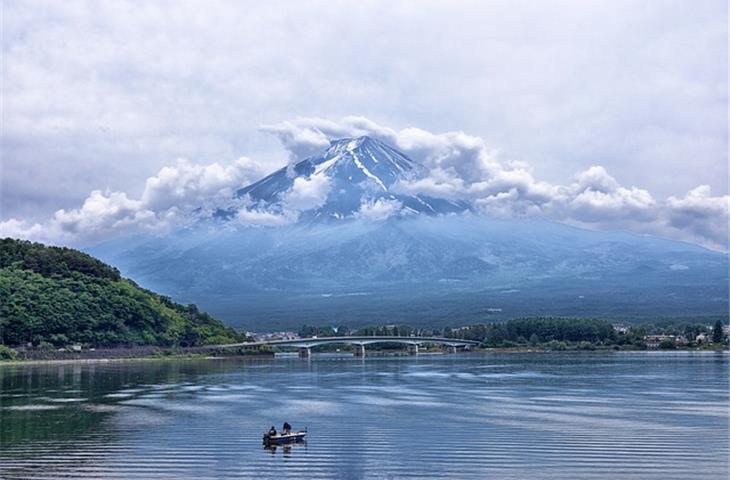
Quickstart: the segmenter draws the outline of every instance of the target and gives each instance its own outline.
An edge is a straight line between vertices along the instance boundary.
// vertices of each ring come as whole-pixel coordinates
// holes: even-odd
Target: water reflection
[[[439,357],[357,359],[322,355],[303,362],[297,358],[268,361],[177,361],[106,364],[0,367],[0,476],[5,479],[24,478],[279,478],[286,475],[313,478],[491,477],[496,478],[728,478],[728,354],[619,354],[569,355],[474,355]],[[261,448],[261,432],[284,418],[316,429],[307,443]]]
[[[306,450],[306,441],[302,441],[294,443],[281,445],[263,445],[263,449],[274,456],[279,451],[283,456],[288,457],[291,455],[293,449],[296,450]]]
[[[147,362],[108,365],[104,364],[18,365],[0,367],[0,443],[4,448],[27,441],[52,441],[56,444],[83,438],[98,430],[109,416],[122,410],[120,403],[132,404],[135,398],[150,398],[149,390],[173,390],[204,375],[223,374],[240,369],[239,363],[213,361],[209,362]]]

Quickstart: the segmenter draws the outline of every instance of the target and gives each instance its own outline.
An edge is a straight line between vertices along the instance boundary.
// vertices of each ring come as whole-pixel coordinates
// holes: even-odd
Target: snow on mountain
[[[367,136],[334,140],[322,154],[310,157],[276,171],[261,180],[239,190],[235,195],[240,198],[246,196],[259,207],[276,210],[288,206],[294,209],[305,210],[304,218],[317,219],[340,219],[356,216],[361,210],[379,202],[387,202],[391,205],[398,205],[399,213],[406,215],[413,214],[435,215],[469,210],[469,204],[421,195],[406,195],[395,192],[393,188],[397,181],[416,178],[426,173],[426,168],[384,143]],[[313,208],[295,204],[285,206],[295,188],[298,178],[300,182],[324,178],[328,183],[325,200]]]
[[[147,288],[163,292],[184,303],[193,302],[237,326],[252,329],[289,329],[303,324],[364,324],[398,322],[426,325],[463,324],[528,315],[592,316],[622,320],[678,316],[727,315],[728,256],[693,245],[621,232],[590,231],[536,219],[497,220],[478,215],[438,215],[469,210],[467,205],[434,198],[398,194],[397,183],[424,174],[425,168],[394,149],[370,137],[335,140],[324,152],[279,170],[236,193],[244,204],[269,216],[290,209],[301,212],[298,222],[287,222],[275,228],[213,228],[206,221],[159,236],[149,234],[107,242],[89,252],[113,264]],[[217,216],[226,219],[241,212],[233,209]]]

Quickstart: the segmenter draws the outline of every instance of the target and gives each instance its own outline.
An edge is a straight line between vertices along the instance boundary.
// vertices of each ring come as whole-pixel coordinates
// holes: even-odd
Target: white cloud
[[[599,163],[631,184],[640,185],[661,199],[706,183],[716,192],[727,192],[727,61],[727,11],[727,1],[643,2],[611,0],[548,2],[496,1],[418,2],[246,2],[181,0],[174,3],[121,1],[45,1],[3,2],[3,93],[2,218],[38,219],[81,204],[92,189],[127,192],[130,198],[139,198],[145,180],[180,156],[205,165],[246,151],[269,169],[284,162],[280,147],[257,132],[258,124],[271,124],[292,116],[338,118],[354,111],[398,128],[394,131],[357,116],[309,130],[277,128],[295,156],[308,155],[323,145],[324,137],[365,130],[404,149],[422,161],[468,181],[483,173],[485,159],[468,155],[483,151],[468,138],[445,139],[402,127],[416,125],[433,132],[463,129],[498,146],[508,157],[531,159],[535,177],[555,185],[592,163]]]
[[[122,232],[141,230],[162,232],[168,229],[194,220],[198,214],[205,215],[218,208],[231,205],[235,189],[242,187],[260,175],[255,164],[246,158],[241,158],[230,165],[224,166],[218,163],[199,165],[181,159],[173,166],[164,167],[154,176],[147,179],[140,200],[130,199],[125,192],[110,192],[92,191],[80,209],[58,210],[47,226],[72,238],[95,239]]]
[[[689,239],[700,243],[704,243],[710,240],[713,247],[724,250],[730,249],[729,233],[730,203],[730,195],[712,197],[710,186],[702,185],[690,191],[681,199],[673,196],[668,199],[665,214],[668,225],[679,232],[689,235]]]
[[[44,235],[46,233],[44,227],[38,223],[31,223],[12,218],[5,221],[0,221],[0,238],[10,237],[14,238],[31,239],[50,241],[50,239]]]
[[[309,210],[320,207],[325,203],[331,189],[330,178],[324,174],[321,173],[312,175],[307,178],[299,177],[295,179],[291,188],[284,196],[283,201],[285,208],[303,211]]]
[[[276,135],[284,147],[290,154],[291,163],[295,161],[303,159],[316,153],[326,147],[329,143],[328,136],[322,132],[321,128],[302,128],[297,124],[287,121],[272,125],[265,125],[260,127],[261,131]],[[301,122],[308,122],[308,119],[302,119]]]
[[[236,215],[237,224],[244,226],[253,226],[272,227],[284,225],[295,222],[298,218],[298,213],[293,211],[286,211],[279,213],[274,212],[263,209],[250,208],[241,208]]]
[[[456,176],[454,172],[444,170],[438,167],[429,171],[428,175],[406,181],[400,181],[394,185],[394,189],[399,192],[409,194],[420,194],[449,199],[457,199],[463,197],[467,191],[467,187],[463,179]]]
[[[599,224],[605,224],[617,219],[624,219],[632,221],[647,221],[656,216],[656,202],[648,191],[634,187],[627,188],[622,186],[600,166],[592,166],[587,170],[576,175],[574,184],[562,189],[556,205],[557,210],[564,209],[561,213],[568,218],[581,222]]]
[[[141,197],[142,204],[147,208],[159,211],[175,207],[179,208],[188,206],[199,207],[206,202],[215,201],[229,201],[235,190],[246,185],[257,179],[264,173],[256,163],[246,157],[242,157],[231,165],[222,165],[218,163],[207,165],[201,165],[193,164],[187,160],[179,160],[174,167],[163,167],[156,176],[146,179],[144,192]]]
[[[578,173],[575,178],[574,190],[583,192],[588,190],[605,193],[614,192],[619,186],[618,182],[608,174],[604,167],[595,165],[582,172]]]
[[[367,200],[362,202],[358,211],[356,212],[355,217],[361,219],[371,221],[380,221],[401,214],[403,207],[402,203],[399,200],[379,198],[374,201],[372,200]]]
[[[544,217],[584,227],[604,229],[623,229],[695,242],[715,249],[728,250],[728,195],[714,196],[706,185],[691,190],[683,197],[670,196],[666,201],[658,200],[647,190],[633,186],[624,186],[601,165],[594,165],[576,174],[571,182],[564,185],[537,179],[529,163],[507,159],[482,139],[462,132],[434,133],[415,128],[396,130],[378,124],[366,118],[350,116],[338,122],[316,118],[301,118],[264,127],[280,138],[294,159],[325,147],[330,140],[344,136],[371,135],[392,144],[426,166],[421,176],[401,181],[394,186],[396,193],[417,194],[470,202],[476,212],[497,217]],[[255,180],[264,173],[254,161],[243,158],[229,165],[218,164],[200,165],[182,160],[146,180],[139,200],[126,193],[94,190],[79,209],[59,209],[48,222],[37,223],[11,219],[0,223],[0,231],[13,236],[70,241],[87,241],[137,229],[162,232],[209,216],[218,208],[235,212],[236,225],[276,226],[297,221],[302,212],[323,206],[331,190],[330,179],[324,173],[296,179],[280,201],[275,205],[254,204],[249,198],[234,199],[235,190]],[[354,216],[359,219],[379,220],[402,214],[403,204],[394,200],[366,200]]]
[[[71,235],[77,235],[92,236],[97,233],[113,230],[122,230],[128,227],[150,226],[155,228],[159,225],[155,213],[145,207],[141,201],[129,199],[124,192],[112,192],[102,193],[99,189],[91,192],[81,208],[67,211],[63,209],[57,211],[52,220],[53,224],[62,231]]]
[[[187,160],[180,160],[173,166],[164,167],[154,176],[147,179],[140,199],[131,199],[127,193],[96,190],[92,191],[79,208],[58,210],[50,219],[41,223],[30,223],[13,218],[0,223],[0,235],[51,242],[86,243],[101,240],[114,235],[142,231],[165,233],[168,229],[194,222],[200,218],[207,218],[218,208],[239,208],[238,224],[277,225],[296,219],[296,211],[282,215],[253,208],[234,199],[235,190],[246,185],[261,175],[259,167],[248,158],[243,157],[227,166],[216,163],[204,165],[193,164]]]
[[[671,197],[664,202],[656,200],[647,189],[622,186],[602,165],[594,165],[576,174],[572,183],[562,185],[536,179],[529,163],[504,158],[482,139],[462,132],[433,133],[419,128],[390,129],[365,118],[349,116],[338,122],[316,118],[299,118],[268,127],[271,132],[287,131],[287,139],[317,139],[318,145],[327,145],[329,141],[344,136],[369,135],[392,144],[427,167],[427,175],[399,182],[393,188],[403,194],[423,194],[436,197],[472,202],[476,210],[486,215],[505,217],[543,216],[585,227],[598,228],[624,229],[695,242],[716,249],[727,250],[727,197],[711,197],[708,186],[693,190],[683,199]],[[292,141],[284,145],[294,158],[304,147]],[[374,205],[365,203],[358,216],[363,219]],[[386,205],[377,205],[375,214]]]

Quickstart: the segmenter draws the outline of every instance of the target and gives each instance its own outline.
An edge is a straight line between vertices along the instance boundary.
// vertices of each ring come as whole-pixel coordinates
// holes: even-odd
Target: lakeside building
[[[644,340],[648,348],[658,348],[662,341],[669,339],[673,340],[673,336],[669,335],[645,335]]]
[[[689,341],[686,337],[682,336],[658,334],[659,335],[647,335],[643,338],[648,348],[653,349],[659,348],[662,342],[668,340],[672,341],[675,345],[680,346],[685,346],[689,344]]]
[[[262,341],[290,340],[295,340],[300,338],[298,334],[294,332],[288,331],[282,332],[252,333],[252,335],[255,341],[261,342]]]
[[[629,328],[628,326],[622,323],[614,323],[616,324],[612,324],[613,329],[619,334],[625,334],[628,332]]]

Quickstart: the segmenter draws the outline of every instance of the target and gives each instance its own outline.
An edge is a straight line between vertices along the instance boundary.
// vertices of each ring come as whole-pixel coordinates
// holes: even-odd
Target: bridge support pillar
[[[408,351],[409,355],[418,355],[419,351],[419,347],[418,344],[412,344],[408,346]]]
[[[365,345],[355,344],[354,347],[355,347],[354,354],[355,356],[360,357],[364,357],[365,355]]]
[[[311,355],[311,348],[309,347],[303,347],[299,348],[299,357],[302,358],[309,358]]]
[[[457,353],[457,347],[452,345],[451,345],[447,347],[447,353],[452,354],[453,354]]]

